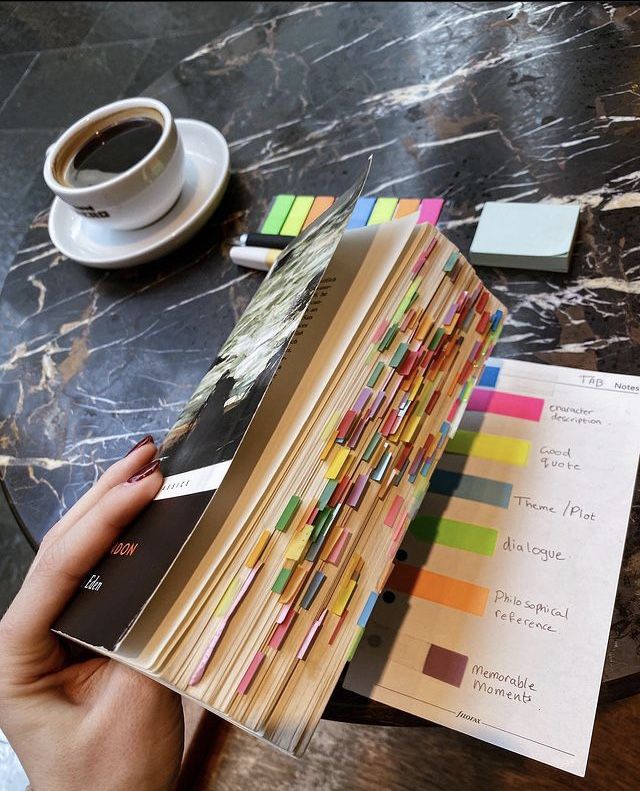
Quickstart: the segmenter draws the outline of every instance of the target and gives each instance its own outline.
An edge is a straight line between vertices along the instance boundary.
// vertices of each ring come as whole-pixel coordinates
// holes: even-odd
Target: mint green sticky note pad
[[[470,250],[470,260],[474,265],[512,268],[533,269],[567,273],[579,217],[579,204],[564,205],[540,203],[487,202],[484,206]]]

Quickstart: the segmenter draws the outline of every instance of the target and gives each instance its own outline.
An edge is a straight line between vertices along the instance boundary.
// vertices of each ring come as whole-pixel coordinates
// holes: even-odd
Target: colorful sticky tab
[[[307,545],[315,526],[309,524],[305,524],[293,534],[285,551],[285,559],[288,560],[298,561],[302,556],[306,550]]]
[[[283,532],[287,530],[300,506],[301,502],[301,498],[293,494],[275,526],[275,530]]]
[[[392,219],[398,202],[398,198],[378,198],[376,201],[366,225],[374,225],[386,222]]]
[[[527,440],[505,436],[464,430],[458,430],[455,436],[448,441],[446,452],[450,453],[480,458],[524,467],[527,463],[531,447],[531,443]]]
[[[305,229],[330,207],[334,202],[336,198],[329,196],[317,196],[314,201],[303,225],[303,230]]]
[[[313,196],[297,196],[294,201],[283,225],[279,233],[286,236],[297,236],[301,230],[314,201]]]
[[[307,588],[300,604],[300,608],[307,610],[310,608],[315,598],[326,578],[325,574],[318,570],[316,571]]]
[[[500,367],[497,365],[491,365],[487,364],[484,369],[478,382],[478,386],[495,388],[500,371]]]
[[[365,627],[370,616],[374,606],[378,598],[378,594],[376,591],[372,591],[369,595],[366,602],[364,607],[358,619],[357,624],[359,627],[363,628]]]
[[[275,198],[267,215],[259,231],[264,234],[279,234],[290,210],[295,200],[295,195],[282,194],[284,195],[279,195]]]
[[[425,660],[422,673],[440,681],[459,688],[462,682],[468,662],[468,656],[434,644],[430,646]]]
[[[418,224],[429,223],[432,225],[436,225],[440,216],[444,202],[444,200],[439,198],[428,198],[421,201],[420,208],[420,212],[418,220]]]
[[[337,452],[332,461],[326,474],[326,478],[334,479],[338,478],[343,467],[349,457],[350,453],[349,448],[340,448]]]
[[[357,585],[357,581],[351,578],[343,587],[338,590],[330,606],[330,611],[334,614],[340,616],[343,612],[348,604],[351,597]]]
[[[404,593],[455,609],[478,616],[484,615],[490,589],[466,581],[402,563],[397,563],[394,568],[388,580],[387,587],[397,592]]]
[[[366,226],[374,206],[375,202],[375,198],[365,197],[361,197],[357,201],[347,226],[347,230],[351,229],[360,228]]]
[[[237,690],[237,694],[246,694],[252,682],[259,670],[261,665],[265,658],[265,653],[257,652],[241,680]]]
[[[399,200],[394,213],[393,218],[398,219],[418,211],[421,203],[419,199],[413,199],[409,198]]]
[[[498,538],[498,531],[493,528],[485,527],[471,523],[454,520],[442,516],[421,514],[415,517],[409,525],[409,532],[421,541],[428,543],[434,543],[487,556],[493,556]]]
[[[513,487],[511,483],[491,479],[438,468],[434,470],[429,486],[429,491],[449,497],[457,497],[503,508],[508,508]]]
[[[274,593],[282,594],[290,577],[292,573],[292,569],[287,568],[283,567],[278,574],[274,583],[271,589]]]
[[[263,532],[251,551],[245,562],[245,566],[246,566],[252,569],[260,558],[265,547],[271,535],[270,531],[266,530]]]
[[[509,417],[513,417],[536,422],[540,420],[544,405],[544,400],[540,398],[498,391],[491,389],[476,388],[471,395],[467,408],[472,411],[496,414]]]

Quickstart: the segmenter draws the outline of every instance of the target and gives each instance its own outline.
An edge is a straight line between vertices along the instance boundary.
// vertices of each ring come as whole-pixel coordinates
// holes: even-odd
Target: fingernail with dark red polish
[[[129,455],[141,447],[148,444],[153,442],[153,437],[149,434],[144,437],[131,448],[125,455],[125,457]]]
[[[127,483],[134,483],[138,482],[151,475],[158,469],[160,465],[160,459],[155,459],[143,467],[137,472],[128,479]]]

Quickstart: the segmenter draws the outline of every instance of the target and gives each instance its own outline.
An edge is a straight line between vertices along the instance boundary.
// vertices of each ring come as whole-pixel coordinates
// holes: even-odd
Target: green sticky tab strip
[[[374,453],[377,446],[381,439],[381,434],[378,432],[376,432],[370,441],[368,445],[363,454],[363,459],[365,462],[369,462]]]
[[[282,531],[282,532],[286,531],[294,517],[301,503],[301,498],[293,494],[275,526],[275,530]]]
[[[487,556],[493,556],[498,538],[498,531],[494,529],[438,516],[420,515],[414,518],[410,524],[409,531],[418,539],[427,543],[434,543]]]
[[[283,235],[297,236],[300,232],[308,215],[314,200],[314,196],[299,196],[295,198],[284,223],[279,233]]]
[[[398,202],[398,199],[394,198],[378,198],[375,204],[367,223],[367,225],[373,225],[385,222],[391,220]]]
[[[376,365],[367,382],[367,387],[374,387],[382,372],[385,366],[384,362],[380,361],[376,363]]]
[[[378,347],[378,351],[384,351],[389,348],[395,337],[399,329],[397,325],[391,325],[388,329]]]
[[[439,328],[434,335],[429,345],[429,350],[435,350],[439,343],[445,332],[444,328]]]
[[[276,196],[260,230],[261,233],[268,234],[279,234],[286,220],[293,203],[295,199],[294,195],[283,194]]]
[[[285,568],[283,567],[280,571],[273,585],[271,590],[276,593],[281,594],[284,590],[289,579],[292,573],[292,569]]]
[[[408,343],[400,343],[391,360],[389,364],[391,368],[397,368],[401,363],[409,347]]]
[[[459,255],[458,251],[453,251],[450,255],[444,265],[443,270],[446,272],[451,272],[453,269],[458,259]]]
[[[422,281],[422,277],[416,277],[405,294],[392,318],[391,323],[394,324],[398,324],[410,306],[415,300],[417,297],[417,290]]]
[[[328,502],[336,488],[340,485],[338,480],[329,480],[326,484],[322,493],[318,501],[318,508],[321,510],[327,506]]]
[[[346,657],[346,661],[351,661],[353,658],[364,633],[364,628],[358,626],[356,628],[356,632],[348,649]]]

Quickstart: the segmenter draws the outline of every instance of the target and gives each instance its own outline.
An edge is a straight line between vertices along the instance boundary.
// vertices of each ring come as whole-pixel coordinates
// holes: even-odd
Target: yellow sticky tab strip
[[[421,423],[421,415],[413,415],[409,420],[403,434],[402,433],[401,441],[406,442],[411,442],[413,439]]]
[[[321,434],[321,442],[326,443],[331,436],[332,438],[340,419],[340,412],[334,412],[327,422]]]
[[[357,580],[349,580],[349,582],[338,591],[331,604],[330,611],[337,616],[341,616],[349,601],[357,585]]]
[[[464,430],[458,430],[456,434],[447,444],[446,451],[450,453],[475,457],[521,466],[527,465],[531,445],[530,441],[506,436],[481,433]]]
[[[265,547],[271,535],[270,530],[265,530],[261,535],[257,542],[254,546],[245,562],[245,566],[249,568],[253,568],[260,558]]]
[[[334,457],[325,476],[332,479],[337,479],[350,454],[350,449],[346,447],[344,448],[340,448]]]
[[[285,554],[285,559],[297,561],[301,557],[305,550],[314,527],[315,526],[306,524],[294,533],[287,547]]]
[[[214,617],[220,617],[226,615],[232,604],[241,586],[241,577],[237,575],[230,583],[214,611]]]

